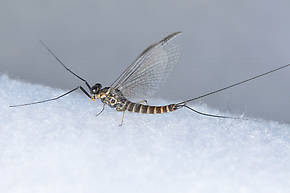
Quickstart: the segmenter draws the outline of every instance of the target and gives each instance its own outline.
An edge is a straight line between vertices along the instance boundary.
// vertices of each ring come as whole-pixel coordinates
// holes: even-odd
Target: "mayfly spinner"
[[[216,115],[209,114],[200,112],[187,105],[190,102],[225,90],[242,84],[290,66],[290,64],[283,66],[245,80],[217,90],[205,94],[182,102],[161,106],[153,106],[147,105],[147,99],[157,91],[161,83],[165,81],[171,71],[178,60],[179,55],[178,48],[174,43],[174,39],[182,32],[175,32],[166,37],[159,42],[151,45],[142,52],[132,64],[128,66],[118,78],[108,87],[102,88],[102,85],[98,83],[92,86],[84,79],[68,68],[48,47],[42,40],[41,43],[48,51],[65,69],[85,83],[89,90],[88,93],[81,85],[57,97],[41,101],[31,103],[9,106],[12,107],[16,107],[29,105],[47,102],[59,99],[79,89],[92,100],[99,99],[103,102],[102,110],[97,115],[97,116],[102,113],[106,105],[122,113],[123,111],[121,125],[122,125],[124,117],[125,111],[148,114],[160,114],[174,111],[183,107],[202,115],[219,118],[224,118],[239,119],[239,118]],[[133,99],[138,99],[143,100],[138,102],[132,102]]]

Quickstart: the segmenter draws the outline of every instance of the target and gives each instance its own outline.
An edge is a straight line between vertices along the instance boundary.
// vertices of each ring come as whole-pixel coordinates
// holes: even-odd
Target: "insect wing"
[[[172,70],[174,66],[177,62],[179,57],[179,50],[177,45],[172,41],[180,32],[176,32],[166,37],[158,43],[153,44],[143,51],[131,65],[127,67],[123,73],[119,77],[111,86],[118,89],[122,92],[124,96],[130,99],[147,99],[154,94],[158,90],[160,85],[165,82],[169,74]]]

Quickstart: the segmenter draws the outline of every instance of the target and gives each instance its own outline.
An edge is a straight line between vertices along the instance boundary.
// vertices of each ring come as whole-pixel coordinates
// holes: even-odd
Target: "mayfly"
[[[16,107],[42,103],[59,99],[79,89],[92,100],[99,99],[103,102],[102,110],[96,115],[98,116],[103,112],[106,105],[123,113],[122,115],[121,126],[123,122],[125,111],[148,114],[160,114],[174,111],[184,107],[196,113],[206,116],[221,118],[239,119],[241,118],[216,115],[200,112],[187,105],[190,102],[225,90],[242,84],[290,66],[290,64],[285,65],[267,72],[258,75],[231,85],[205,94],[200,96],[177,103],[161,106],[153,106],[147,105],[147,99],[154,94],[162,83],[164,83],[170,72],[178,61],[179,55],[179,51],[178,46],[174,43],[174,39],[182,32],[176,32],[169,35],[157,43],[152,44],[142,52],[132,64],[128,66],[118,78],[108,87],[102,88],[101,84],[97,83],[92,87],[86,80],[75,73],[65,65],[47,45],[42,40],[41,43],[54,58],[69,72],[85,83],[89,90],[88,93],[81,85],[57,97],[36,102],[9,106],[12,107]],[[133,98],[142,100],[138,102],[133,102]]]

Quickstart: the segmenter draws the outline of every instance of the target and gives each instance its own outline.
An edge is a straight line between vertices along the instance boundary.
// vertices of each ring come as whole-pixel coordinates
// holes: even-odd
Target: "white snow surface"
[[[225,120],[201,116],[193,113],[186,109],[182,109],[171,113],[159,115],[146,115],[126,112],[125,116],[124,125],[119,127],[122,114],[110,108],[106,108],[104,113],[100,117],[95,116],[102,106],[100,101],[94,102],[80,93],[73,93],[60,100],[48,103],[10,109],[9,105],[29,102],[45,99],[59,95],[66,91],[9,79],[6,75],[1,75],[0,80],[0,191],[7,193],[126,193],[258,193],[290,193],[290,125],[269,121],[261,120],[257,121]],[[227,114],[210,108],[203,104],[194,106],[202,112],[212,113]],[[173,101],[154,100],[149,102],[166,104]]]

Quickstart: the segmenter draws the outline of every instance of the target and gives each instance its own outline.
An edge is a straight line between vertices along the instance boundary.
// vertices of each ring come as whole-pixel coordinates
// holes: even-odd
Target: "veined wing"
[[[111,86],[112,87],[120,90],[124,95],[126,97],[130,99],[146,99],[154,94],[158,89],[161,84],[165,82],[169,74],[172,70],[174,66],[177,62],[179,57],[179,51],[178,46],[174,44],[173,39],[182,32],[175,32],[166,37],[159,42],[151,45],[141,53],[133,63],[127,67],[123,73],[119,77]]]

